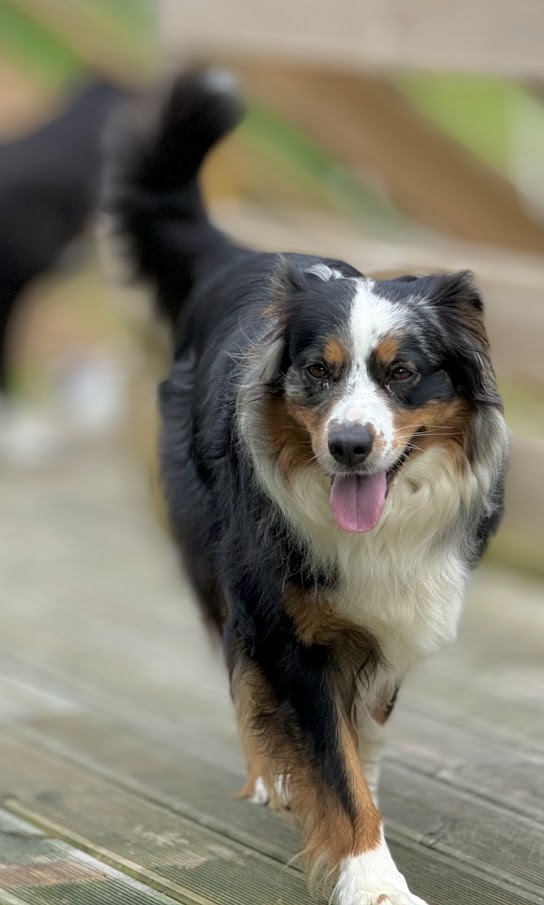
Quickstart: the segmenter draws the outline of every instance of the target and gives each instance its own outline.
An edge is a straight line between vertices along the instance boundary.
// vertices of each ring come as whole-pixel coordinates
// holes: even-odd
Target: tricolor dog
[[[222,72],[194,70],[179,75],[167,93],[127,112],[110,157],[107,202],[140,276],[154,287],[158,312],[172,327],[175,349],[170,376],[161,386],[162,472],[173,532],[205,614],[222,638],[248,773],[245,795],[292,811],[299,825],[310,872],[334,877],[334,901],[340,905],[424,905],[397,870],[384,839],[377,792],[383,729],[405,674],[413,664],[455,637],[468,578],[500,520],[508,440],[484,326],[482,298],[466,271],[377,281],[342,261],[304,255],[263,253],[238,245],[210,224],[199,188],[198,171],[208,150],[241,119],[242,107],[231,80]]]

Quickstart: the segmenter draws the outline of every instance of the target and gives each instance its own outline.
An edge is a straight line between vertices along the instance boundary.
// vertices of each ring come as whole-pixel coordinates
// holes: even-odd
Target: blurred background
[[[72,104],[83,108],[71,130],[85,132],[71,154],[94,180],[103,123],[123,94],[146,83],[156,73],[187,59],[224,62],[237,71],[249,101],[249,116],[239,131],[215,153],[206,171],[206,184],[216,217],[241,237],[274,249],[295,248],[341,256],[365,271],[472,267],[488,298],[488,324],[514,442],[507,521],[492,553],[513,565],[541,573],[543,569],[544,484],[541,480],[544,402],[541,351],[544,310],[541,300],[544,244],[544,74],[539,37],[543,14],[541,4],[529,0],[497,10],[492,0],[473,5],[421,0],[343,2],[334,17],[324,3],[280,3],[266,10],[240,0],[225,7],[200,0],[134,0],[44,4],[33,0],[0,0],[0,139],[4,144],[34,133]],[[85,440],[120,426],[149,457],[149,408],[153,409],[154,383],[142,298],[110,283],[111,266],[97,266],[92,190],[89,185],[81,213],[44,257],[43,266],[27,270],[10,307],[6,352],[10,396],[20,406],[4,405],[5,434],[0,443],[4,459],[39,463],[84,435]],[[99,81],[115,87],[100,109],[86,113],[80,93]],[[20,197],[29,196],[32,166],[16,148]],[[6,160],[3,193],[14,195],[13,179]],[[71,182],[66,190],[78,199],[84,188]],[[59,137],[50,136],[51,145],[67,143],[59,126]],[[95,153],[93,166],[83,162],[88,147]],[[52,228],[33,222],[34,232]]]
[[[479,678],[485,693],[541,706],[544,690],[544,480],[544,58],[542,51],[544,8],[541,0],[456,0],[277,0],[272,4],[211,0],[0,0],[0,283],[4,283],[5,377],[0,414],[0,582],[4,602],[0,614],[0,714],[22,718],[61,713],[84,704],[104,712],[132,714],[162,732],[167,724],[193,749],[214,720],[214,748],[226,764],[232,761],[227,693],[205,645],[186,641],[197,621],[180,603],[185,594],[164,530],[155,474],[155,387],[167,364],[145,323],[145,292],[115,283],[95,212],[102,126],[121,99],[169,67],[197,59],[227,64],[238,74],[250,106],[246,122],[215,153],[206,168],[205,184],[216,220],[242,239],[270,249],[307,251],[345,258],[365,272],[472,268],[485,294],[489,332],[513,443],[505,522],[476,584],[478,604],[468,611],[469,661],[485,663]],[[180,689],[193,675],[193,705],[180,704]],[[506,651],[517,680],[499,679]],[[16,261],[21,274],[9,285]],[[24,229],[16,224],[24,207]]]

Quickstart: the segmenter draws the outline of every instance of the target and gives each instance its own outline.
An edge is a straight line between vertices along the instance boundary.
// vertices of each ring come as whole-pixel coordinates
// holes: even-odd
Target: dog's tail
[[[128,241],[129,255],[138,275],[155,286],[158,313],[174,326],[184,302],[200,272],[212,269],[228,250],[229,244],[225,236],[209,222],[198,181],[200,167],[209,150],[242,119],[244,110],[232,75],[219,69],[189,69],[177,76],[166,92],[151,94],[123,111],[111,128],[104,183],[104,208],[113,218],[115,232]]]

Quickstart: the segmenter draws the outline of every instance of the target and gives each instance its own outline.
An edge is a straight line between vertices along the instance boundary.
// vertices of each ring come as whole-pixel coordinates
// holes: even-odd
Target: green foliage
[[[54,29],[34,20],[32,16],[13,6],[10,0],[0,0],[0,47],[16,62],[33,75],[54,86],[71,78],[84,68],[76,48],[71,46],[69,41],[56,37]],[[143,56],[155,44],[155,4],[150,0],[79,0],[79,6],[84,14],[86,6],[93,19],[110,36],[112,51],[117,47],[120,54],[128,47],[140,48]],[[71,10],[73,16],[76,7],[75,3]],[[82,24],[87,20],[82,15]]]
[[[28,16],[13,7],[8,0],[0,0],[0,45],[9,56],[32,74],[53,85],[57,84],[75,75],[81,67],[76,55],[71,49],[37,24]]]
[[[511,118],[513,108],[524,91],[512,81],[498,77],[461,73],[434,72],[430,73],[413,72],[404,74],[396,79],[397,86],[421,113],[428,117],[447,133],[493,167],[502,172],[507,172],[509,167]]]

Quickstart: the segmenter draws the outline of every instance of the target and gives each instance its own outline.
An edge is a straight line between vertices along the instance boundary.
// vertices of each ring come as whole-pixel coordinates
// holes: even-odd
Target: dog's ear
[[[283,256],[278,256],[278,261],[270,279],[269,290],[269,302],[263,312],[270,324],[269,332],[264,336],[259,345],[259,354],[263,363],[262,376],[261,380],[266,382],[270,388],[280,391],[283,385],[283,379],[291,363],[289,351],[288,330],[291,313],[302,297],[310,291],[314,281],[323,279],[323,275],[299,268],[290,260]]]
[[[283,376],[287,371],[290,364],[287,337],[287,326],[290,307],[289,302],[303,287],[301,275],[286,258],[280,256],[278,264],[272,274],[269,287],[269,302],[262,313],[269,322],[269,329],[260,342],[258,353],[263,366],[260,372],[259,383],[266,383],[270,389],[280,392],[283,384]]]
[[[290,304],[295,300],[297,296],[308,290],[312,280],[307,271],[296,268],[292,262],[283,256],[279,256],[277,265],[272,274],[270,285],[270,303],[264,311],[267,316],[284,321],[288,316]]]
[[[444,326],[448,344],[447,369],[458,393],[466,399],[482,403],[500,405],[501,401],[497,390],[495,377],[491,363],[489,343],[484,321],[484,303],[471,271],[460,271],[452,273],[432,275],[430,289],[429,300],[439,316],[441,322]]]
[[[473,273],[467,270],[450,273],[444,273],[433,275],[432,280],[432,293],[430,301],[438,307],[459,310],[483,312],[484,308],[483,299],[475,281]]]

